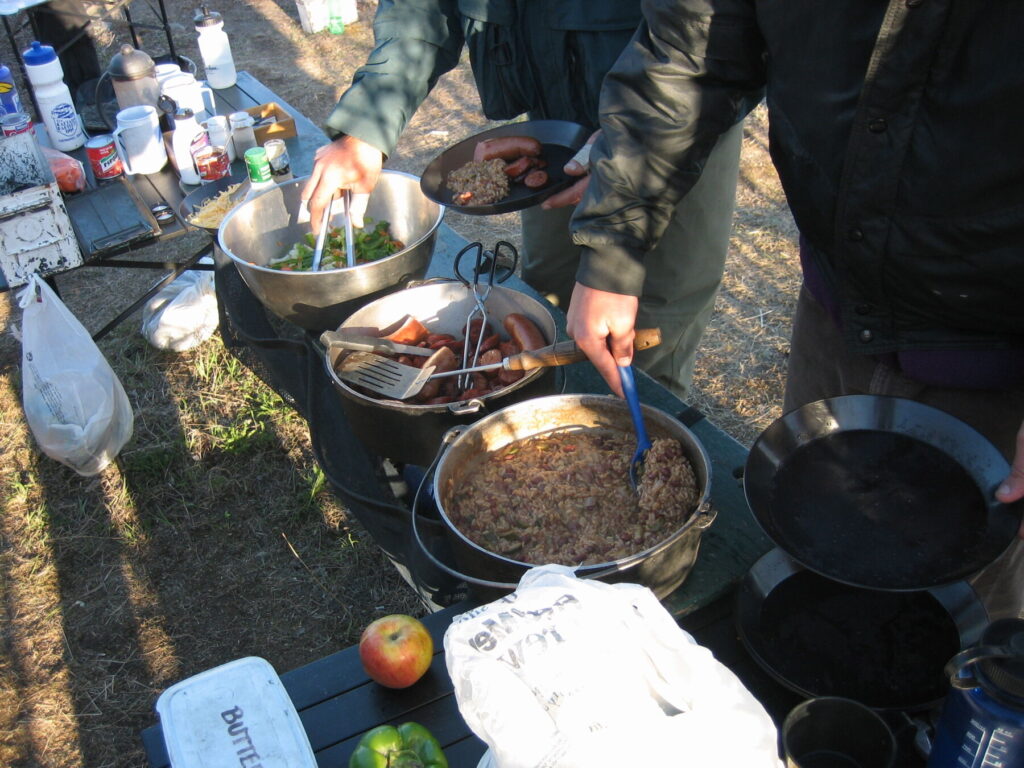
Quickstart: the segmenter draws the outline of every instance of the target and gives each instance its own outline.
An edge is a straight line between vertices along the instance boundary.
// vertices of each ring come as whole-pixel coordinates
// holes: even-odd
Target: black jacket
[[[586,247],[577,279],[593,288],[640,295],[643,255],[662,232],[673,204],[691,187],[716,136],[732,123],[745,95],[766,83],[770,126],[770,150],[797,224],[841,309],[846,338],[866,354],[905,349],[997,348],[1024,344],[1024,211],[1024,1],[995,0],[645,0],[645,23],[606,80],[600,107],[605,137],[594,147],[590,188],[574,219],[575,239]]]

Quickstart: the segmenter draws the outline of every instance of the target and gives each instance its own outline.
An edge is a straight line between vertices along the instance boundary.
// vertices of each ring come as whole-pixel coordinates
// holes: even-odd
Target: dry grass
[[[153,703],[163,687],[203,669],[248,654],[264,656],[280,670],[291,669],[352,643],[367,620],[384,612],[419,610],[408,589],[332,495],[314,461],[305,423],[225,350],[216,337],[191,353],[171,354],[151,349],[138,332],[138,316],[122,325],[99,345],[120,376],[135,409],[135,433],[114,467],[88,479],[39,454],[22,416],[20,401],[20,347],[9,331],[20,313],[7,293],[0,305],[0,489],[0,767],[106,768],[143,765],[138,732],[154,722]],[[739,440],[748,443],[778,414],[792,307],[798,281],[793,227],[766,152],[765,119],[760,111],[748,121],[735,232],[726,279],[696,372],[694,403]],[[238,63],[314,120],[324,117],[371,43],[367,24],[352,25],[344,36],[302,34],[292,0],[221,0],[215,7],[224,14]],[[464,65],[444,80],[410,125],[390,166],[415,172],[446,145],[485,128],[470,75]],[[84,268],[59,279],[65,301],[92,331],[110,318],[109,295],[123,295],[154,279],[151,275]],[[516,215],[481,218],[451,216],[447,222],[470,239],[519,241]],[[191,27],[192,5],[171,3],[181,52],[197,58]]]

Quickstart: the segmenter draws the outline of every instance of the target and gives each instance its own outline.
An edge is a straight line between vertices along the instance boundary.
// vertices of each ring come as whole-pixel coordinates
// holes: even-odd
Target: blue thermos
[[[977,645],[963,651],[952,658],[945,668],[952,687],[944,702],[927,764],[928,768],[987,768],[991,766],[1024,766],[1024,619],[999,619],[986,627]]]

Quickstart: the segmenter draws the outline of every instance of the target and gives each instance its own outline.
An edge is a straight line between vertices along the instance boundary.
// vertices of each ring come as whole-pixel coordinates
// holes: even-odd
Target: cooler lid
[[[245,657],[195,675],[168,688],[157,698],[156,707],[172,768],[218,768],[222,766],[251,764],[255,754],[262,768],[316,768],[316,761],[310,743],[293,704],[273,667],[264,658]]]

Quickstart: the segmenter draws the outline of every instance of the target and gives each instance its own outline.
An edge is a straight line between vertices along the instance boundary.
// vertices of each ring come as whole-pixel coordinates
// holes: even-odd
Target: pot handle
[[[455,426],[446,431],[443,436],[440,449],[425,472],[413,496],[411,512],[411,524],[413,536],[417,545],[430,562],[445,573],[467,583],[493,589],[513,591],[519,586],[513,583],[495,582],[481,579],[464,574],[440,560],[427,548],[420,535],[417,522],[419,498],[427,485],[431,480],[441,459],[452,443],[463,434],[466,428],[462,426]]]

